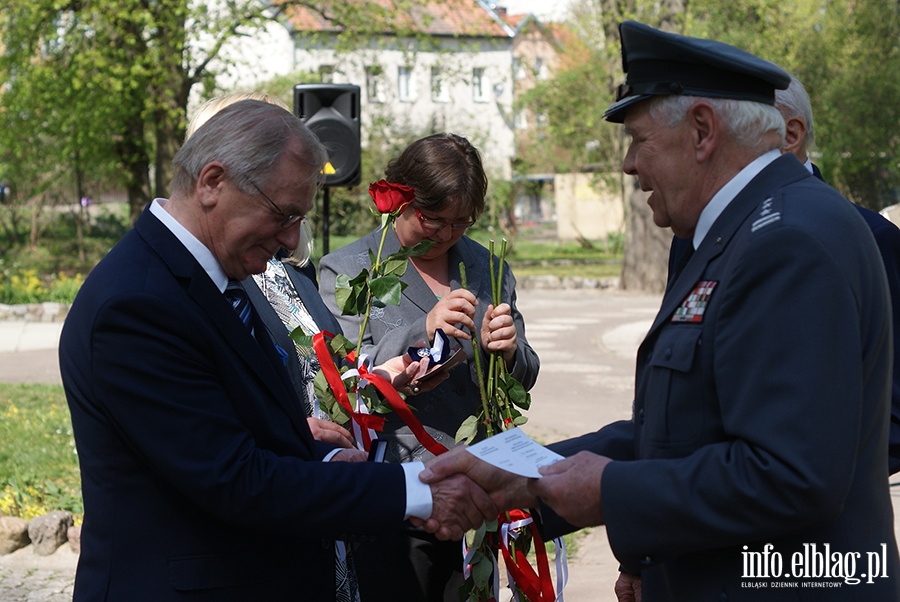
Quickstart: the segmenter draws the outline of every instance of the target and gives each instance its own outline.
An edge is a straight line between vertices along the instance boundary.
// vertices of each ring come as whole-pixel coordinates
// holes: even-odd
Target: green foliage
[[[853,201],[877,209],[900,201],[900,139],[896,132],[900,117],[900,21],[896,2],[880,0],[799,0],[787,3],[777,0],[696,0],[689,2],[616,2],[612,0],[579,0],[574,4],[569,25],[578,38],[564,47],[558,73],[521,97],[522,106],[547,117],[520,156],[520,171],[546,171],[548,166],[560,171],[571,171],[583,165],[618,166],[624,149],[621,129],[601,122],[600,116],[613,97],[615,85],[623,81],[616,23],[628,17],[671,31],[727,42],[774,62],[795,74],[809,91],[815,117],[816,145],[812,153],[828,181]]]
[[[72,276],[63,273],[39,276],[37,270],[30,268],[23,270],[2,267],[3,263],[0,259],[0,303],[9,304],[26,304],[46,302],[72,303],[85,277],[79,274]]]
[[[838,0],[824,3],[819,0],[803,0],[788,4],[771,0],[746,0],[724,3],[713,0],[692,2],[691,35],[709,36],[735,45],[773,61],[797,76],[808,91],[813,108],[816,146],[812,151],[827,180],[853,201],[877,210],[889,204],[900,202],[900,166],[896,128],[900,118],[900,35],[897,6],[880,0]]]
[[[335,295],[337,304],[343,315],[361,315],[368,312],[367,306],[372,304],[383,307],[387,305],[399,305],[401,292],[408,285],[400,280],[407,270],[409,258],[424,255],[434,245],[434,241],[424,240],[411,247],[402,246],[400,250],[379,261],[378,258],[372,258],[372,266],[367,270],[363,270],[353,278],[345,274],[338,274],[335,283]],[[386,232],[382,231],[382,244]]]
[[[127,209],[124,205],[110,203],[91,207],[89,218],[79,222],[78,213],[70,211],[43,211],[34,207],[19,208],[0,205],[0,222],[8,229],[6,239],[0,239],[0,303],[15,304],[52,301],[70,304],[88,272],[126,232],[129,226]],[[29,227],[41,231],[39,237],[28,231]]]
[[[599,164],[611,167],[618,163],[616,130],[601,120],[602,112],[594,102],[580,102],[572,99],[597,99],[610,98],[608,78],[604,71],[602,54],[598,51],[585,49],[586,59],[559,73],[554,79],[541,81],[531,90],[522,95],[521,102],[538,114],[546,116],[545,123],[538,126],[538,133],[521,158],[520,171],[553,171],[561,173],[577,171],[585,164]]]
[[[0,482],[0,512],[29,519],[53,510],[68,510],[78,517],[84,513],[80,493],[80,475],[71,424],[62,387],[53,385],[22,385],[0,384]]]

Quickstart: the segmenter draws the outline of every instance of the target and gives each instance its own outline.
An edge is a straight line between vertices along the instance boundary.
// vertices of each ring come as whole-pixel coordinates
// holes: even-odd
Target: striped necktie
[[[236,280],[229,280],[224,294],[243,323],[253,334],[252,316],[253,312],[250,302],[240,282]]]

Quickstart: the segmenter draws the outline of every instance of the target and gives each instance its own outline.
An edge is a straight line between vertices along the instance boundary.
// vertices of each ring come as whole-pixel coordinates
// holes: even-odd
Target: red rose
[[[391,183],[381,179],[380,181],[370,184],[368,191],[375,204],[378,211],[383,214],[390,213],[397,213],[415,200],[415,190],[402,184]]]

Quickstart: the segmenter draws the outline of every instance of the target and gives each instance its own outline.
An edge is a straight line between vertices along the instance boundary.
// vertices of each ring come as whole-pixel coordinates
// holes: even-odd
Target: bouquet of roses
[[[556,599],[550,573],[546,549],[529,513],[524,510],[511,510],[500,515],[497,520],[484,523],[478,530],[468,533],[465,540],[464,581],[461,591],[461,598],[478,602],[491,602],[496,601],[500,587],[497,554],[501,555],[507,570],[509,585],[517,601],[548,602]],[[474,356],[482,404],[478,414],[467,418],[456,433],[457,442],[471,443],[482,427],[487,437],[526,423],[527,419],[519,410],[528,410],[531,402],[530,395],[521,384],[508,373],[505,360],[498,352],[488,352],[486,372],[482,372],[480,355],[477,351]],[[507,247],[503,239],[499,259],[499,275],[494,264],[494,242],[490,241],[489,254],[493,306],[502,303],[501,293],[502,273]],[[558,552],[556,566],[559,592],[564,585],[565,555],[562,539],[554,540]],[[526,559],[534,547],[538,569],[534,569]],[[461,262],[460,267],[463,288],[466,286],[465,267]],[[476,331],[472,333],[474,349],[479,349]]]
[[[394,411],[419,435],[437,445],[421,426],[402,397],[387,380],[373,373],[368,358],[359,352],[373,306],[399,305],[402,292],[406,285],[401,279],[406,271],[409,258],[424,255],[434,243],[430,241],[422,241],[413,247],[403,247],[397,252],[382,259],[382,252],[388,229],[415,198],[415,191],[410,187],[381,180],[369,185],[369,193],[375,204],[376,214],[380,214],[382,234],[377,253],[370,253],[371,267],[354,276],[339,274],[336,279],[335,299],[343,315],[361,315],[360,327],[356,346],[344,336],[323,332],[310,337],[296,331],[290,335],[299,342],[311,344],[317,355],[321,368],[313,383],[320,405],[333,421],[352,429],[359,448],[368,450],[370,442],[383,427],[383,414]]]

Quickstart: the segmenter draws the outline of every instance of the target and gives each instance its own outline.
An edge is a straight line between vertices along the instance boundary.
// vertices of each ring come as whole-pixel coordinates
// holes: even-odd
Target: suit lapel
[[[191,299],[208,317],[221,338],[258,378],[275,400],[285,409],[311,450],[314,446],[302,409],[282,367],[279,371],[280,361],[257,311],[256,316],[256,327],[261,329],[262,340],[270,349],[264,350],[241,321],[225,297],[217,288],[202,267],[190,253],[156,217],[145,211],[135,225],[135,229],[147,243],[160,257]]]
[[[702,276],[710,262],[723,252],[737,231],[765,199],[790,182],[811,176],[792,154],[787,154],[774,161],[753,178],[729,204],[713,225],[701,244],[663,298],[662,305],[646,338],[648,340],[654,337],[658,329],[667,322],[675,310],[693,289]]]
[[[298,270],[287,265],[286,271],[294,287],[309,313],[320,330],[326,330],[334,334],[340,333],[340,326],[321,299],[316,280],[316,272],[314,266],[310,263]]]

